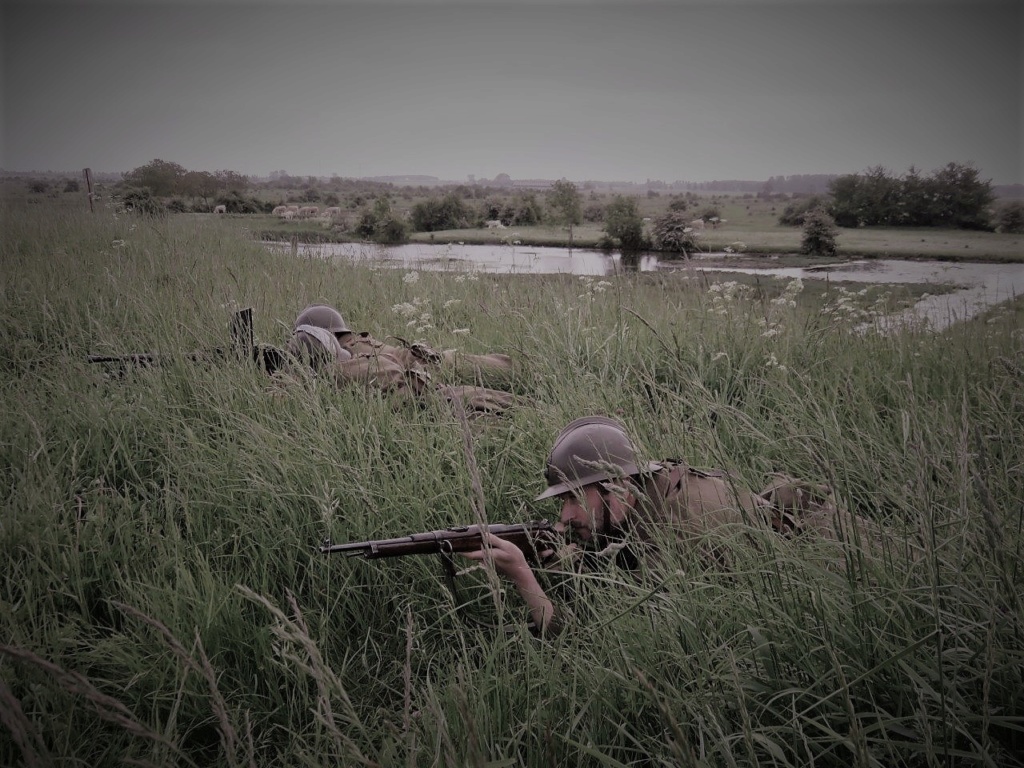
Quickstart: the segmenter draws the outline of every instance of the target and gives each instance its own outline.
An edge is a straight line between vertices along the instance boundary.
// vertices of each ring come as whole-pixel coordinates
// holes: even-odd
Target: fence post
[[[91,173],[91,169],[86,167],[83,171],[85,181],[88,195],[88,200],[91,213],[94,213],[93,192]]]

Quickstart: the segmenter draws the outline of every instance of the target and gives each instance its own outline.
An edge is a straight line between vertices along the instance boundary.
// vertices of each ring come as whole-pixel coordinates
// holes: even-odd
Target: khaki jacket
[[[376,339],[366,332],[349,334],[341,339],[342,347],[351,353],[353,357],[387,355],[409,368],[420,367],[436,368],[452,374],[457,380],[469,379],[474,385],[508,378],[514,367],[512,358],[506,354],[494,353],[482,355],[465,353],[455,350],[436,351],[423,344],[402,342],[401,346],[395,346]]]
[[[350,360],[333,363],[324,372],[340,387],[357,384],[410,398],[418,397],[430,386],[429,377],[421,367],[409,367],[387,354],[353,356]]]
[[[396,348],[378,343],[365,343],[351,348],[356,350],[351,359],[331,364],[324,371],[339,388],[355,384],[382,391],[398,398],[400,403],[414,402],[423,406],[428,395],[435,395],[448,404],[459,401],[470,416],[488,415],[499,416],[519,403],[519,398],[507,392],[479,386],[465,385],[450,386],[435,383],[419,359],[407,354],[395,354]],[[399,348],[397,352],[410,352]]]

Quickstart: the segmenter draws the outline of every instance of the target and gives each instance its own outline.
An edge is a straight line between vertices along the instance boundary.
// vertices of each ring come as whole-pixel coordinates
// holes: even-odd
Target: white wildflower
[[[420,276],[419,273],[420,272],[413,271],[406,273],[403,277],[403,282],[409,284],[414,284],[418,282]]]
[[[458,328],[452,330],[451,333],[458,335],[465,335],[470,333],[470,328]]]

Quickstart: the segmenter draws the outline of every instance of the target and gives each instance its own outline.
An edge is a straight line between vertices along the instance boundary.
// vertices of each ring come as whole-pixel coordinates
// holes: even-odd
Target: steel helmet
[[[315,326],[326,330],[333,334],[351,332],[340,312],[332,307],[321,304],[307,306],[299,315],[293,325],[293,331],[304,325]]]
[[[305,324],[297,326],[285,349],[292,355],[302,360],[315,369],[329,363],[343,361],[351,358],[351,353],[343,348],[337,338],[328,330],[312,325]]]
[[[546,462],[545,472],[548,488],[534,500],[540,500],[578,489],[591,483],[634,475],[644,471],[652,472],[661,469],[661,465],[653,462],[648,463],[643,470],[638,466],[635,448],[621,423],[609,418],[600,416],[590,416],[574,420],[563,429],[556,438]]]

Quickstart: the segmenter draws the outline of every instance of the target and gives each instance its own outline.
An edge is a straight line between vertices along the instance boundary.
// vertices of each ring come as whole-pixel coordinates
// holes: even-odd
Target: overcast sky
[[[2,122],[0,166],[7,170],[126,171],[160,157],[194,170],[353,176],[424,174],[450,180],[493,177],[614,180],[766,179],[774,175],[860,172],[878,164],[899,175],[913,165],[927,173],[951,162],[971,163],[996,184],[1024,182],[1022,147],[1024,2],[910,0],[783,2],[775,0],[726,0],[525,2],[521,0],[312,2],[300,0],[207,0],[199,5],[169,0],[0,1],[2,40]]]

